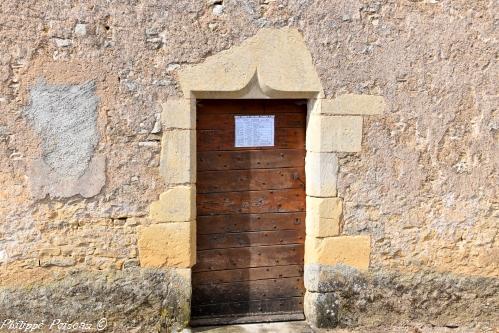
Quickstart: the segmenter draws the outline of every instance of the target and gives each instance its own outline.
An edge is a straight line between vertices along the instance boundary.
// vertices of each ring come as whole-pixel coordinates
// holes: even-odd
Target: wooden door
[[[197,263],[193,268],[192,281],[193,288],[191,324],[196,325],[303,319],[303,270],[305,227],[305,139],[306,105],[303,101],[259,100],[204,100],[197,103]],[[275,146],[235,147],[235,116],[242,115],[264,116],[274,115]]]

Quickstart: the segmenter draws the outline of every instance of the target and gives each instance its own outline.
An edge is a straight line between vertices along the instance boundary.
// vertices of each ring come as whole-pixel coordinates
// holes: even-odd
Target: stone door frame
[[[316,266],[342,264],[365,270],[369,268],[370,235],[342,236],[343,199],[337,197],[336,182],[338,170],[337,152],[357,152],[361,151],[363,116],[381,114],[384,108],[384,99],[378,96],[346,94],[332,99],[325,98],[322,86],[313,64],[311,56],[300,33],[295,29],[286,28],[282,29],[263,29],[240,45],[207,58],[203,63],[182,68],[178,74],[183,97],[169,98],[163,105],[162,119],[163,131],[160,165],[160,173],[165,182],[165,190],[150,207],[151,224],[140,229],[138,244],[141,267],[174,268],[190,269],[196,262],[196,186],[196,99],[263,99],[272,98],[308,100],[306,135],[306,230],[305,253],[305,314],[308,320],[312,320],[315,303],[306,299],[313,299],[314,284],[319,273]]]

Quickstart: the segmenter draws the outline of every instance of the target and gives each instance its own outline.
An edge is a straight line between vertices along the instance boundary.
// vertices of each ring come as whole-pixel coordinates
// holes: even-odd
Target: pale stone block
[[[173,130],[168,130],[163,133],[162,142],[160,161],[160,173],[163,177],[167,186],[190,183],[195,183],[196,179],[196,144],[195,131],[191,130],[185,130],[175,129]]]
[[[343,200],[338,197],[324,198],[320,198],[312,197],[307,196],[306,201],[307,210],[307,214],[309,213],[315,215],[325,218],[338,219],[342,216]]]
[[[313,109],[312,113],[318,113],[326,115],[379,115],[383,113],[386,106],[385,104],[385,100],[382,96],[350,94],[345,94],[332,99],[327,99],[317,100],[320,106]]]
[[[317,237],[327,237],[339,235],[342,215],[342,199],[337,197],[331,198],[319,198],[306,196],[306,231],[307,235]]]
[[[159,200],[152,203],[150,207],[150,218],[157,222],[182,222],[194,220],[196,216],[196,209],[195,196],[196,192],[194,186],[178,186],[167,190],[160,195]]]
[[[195,222],[179,223],[155,224],[140,228],[138,238],[138,245],[140,265],[143,267],[149,267],[158,268],[165,267],[188,268],[192,267],[195,263],[196,257],[195,241],[196,235],[195,226]]]
[[[163,128],[168,129],[189,129],[194,130],[196,127],[195,99],[189,99],[173,97],[170,97],[166,102],[162,104],[162,112],[161,116]]]
[[[331,265],[342,264],[356,268],[360,270],[368,270],[370,255],[370,235],[357,235],[353,236],[344,236],[321,238],[307,236],[305,243],[305,264],[320,264]]]
[[[386,107],[385,100],[382,96],[368,95],[346,94],[347,95],[338,96],[335,100],[335,106],[333,110],[328,110],[327,108],[322,112],[327,113],[345,114],[358,115],[382,115]]]
[[[85,36],[87,33],[87,25],[85,24],[79,23],[75,25],[74,31],[76,35],[81,36]]]
[[[43,267],[49,267],[53,266],[58,267],[65,267],[72,266],[76,265],[76,261],[74,258],[70,257],[65,257],[59,256],[57,257],[41,258],[40,261],[40,266]]]
[[[324,95],[321,83],[314,67],[311,55],[299,31],[293,28],[284,28],[282,29],[262,29],[254,36],[245,41],[241,45],[233,47],[208,58],[202,63],[182,68],[179,72],[179,81],[185,97],[210,98],[239,98],[247,93],[247,87],[253,77],[257,76],[259,87],[266,97],[279,98],[304,98],[323,97]]]
[[[322,267],[336,267],[334,266],[323,265],[317,264],[305,264],[304,267],[304,286],[307,291],[316,292],[323,291],[319,289]],[[334,277],[333,275],[331,283],[335,283]]]
[[[307,151],[316,152],[359,152],[361,149],[362,135],[362,116],[331,116],[316,114],[312,112],[308,118],[306,144]]]
[[[327,237],[336,236],[340,234],[340,219],[333,219],[323,218],[316,216],[312,216],[307,213],[306,218],[306,231],[307,235],[320,238]]]
[[[50,248],[44,248],[39,251],[39,255],[42,256],[57,256],[61,254],[61,249],[57,247],[52,247]]]
[[[306,194],[310,196],[319,197],[329,197],[336,196],[336,186],[338,167],[337,155],[333,153],[321,153],[307,152],[305,165],[306,179]]]
[[[322,102],[324,99],[308,99],[307,104],[307,119],[312,115],[316,115],[322,113],[320,112],[321,108]]]
[[[311,292],[307,290],[304,297],[304,313],[308,323],[313,327],[318,328],[329,328],[334,327],[338,324],[339,304],[336,294],[331,293],[321,293]]]

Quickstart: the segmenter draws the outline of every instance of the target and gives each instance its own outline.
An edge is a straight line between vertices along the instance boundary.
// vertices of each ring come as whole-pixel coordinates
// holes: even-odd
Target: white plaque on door
[[[235,116],[235,147],[249,147],[274,146],[274,123],[275,115],[262,115],[260,116]]]

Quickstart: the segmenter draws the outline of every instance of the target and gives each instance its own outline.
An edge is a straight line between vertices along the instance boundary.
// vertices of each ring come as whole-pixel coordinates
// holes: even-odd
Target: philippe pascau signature
[[[8,319],[0,320],[0,331],[2,332],[6,331],[23,332],[50,331],[73,332],[96,331],[103,331],[107,326],[107,318],[102,318],[97,323],[93,323],[80,321],[73,321],[69,322],[61,319],[54,319],[50,321],[31,322],[15,319]]]

